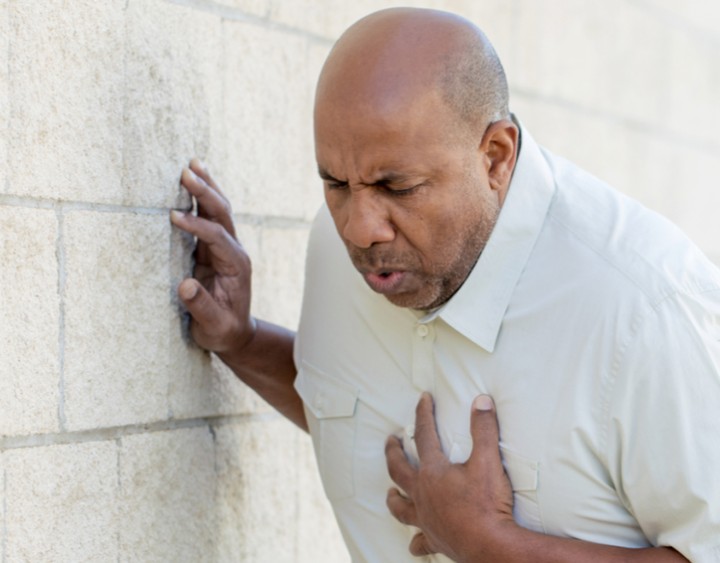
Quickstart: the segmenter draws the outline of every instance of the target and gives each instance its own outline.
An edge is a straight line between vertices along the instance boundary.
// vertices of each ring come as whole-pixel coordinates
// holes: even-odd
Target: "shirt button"
[[[321,414],[323,409],[324,403],[324,397],[323,393],[318,393],[315,398],[314,401],[314,405],[317,411]]]
[[[428,327],[424,324],[421,324],[417,326],[416,333],[422,338],[426,337],[427,336],[429,331]]]

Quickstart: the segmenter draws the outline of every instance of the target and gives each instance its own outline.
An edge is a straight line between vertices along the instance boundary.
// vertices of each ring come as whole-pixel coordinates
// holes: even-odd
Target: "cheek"
[[[431,222],[426,218],[422,230],[417,229],[411,242],[423,265],[423,269],[430,274],[442,275],[454,264],[458,262],[458,258],[463,252],[463,242],[467,235],[464,228],[456,223],[456,217],[450,214],[442,217],[433,217],[438,220]]]

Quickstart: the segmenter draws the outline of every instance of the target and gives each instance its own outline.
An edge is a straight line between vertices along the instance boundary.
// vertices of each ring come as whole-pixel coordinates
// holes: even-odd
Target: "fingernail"
[[[481,411],[487,411],[492,410],[493,406],[493,401],[489,395],[480,395],[474,399],[473,404],[473,409]]]
[[[183,286],[181,290],[181,295],[184,300],[191,300],[197,295],[198,291],[198,286],[195,284],[189,284]]]
[[[196,157],[191,160],[190,165],[193,167],[195,167],[205,171],[207,170],[207,166],[204,161],[200,160],[200,159]]]
[[[170,214],[171,220],[176,220],[181,219],[185,217],[185,213],[180,211],[174,209],[170,211]]]

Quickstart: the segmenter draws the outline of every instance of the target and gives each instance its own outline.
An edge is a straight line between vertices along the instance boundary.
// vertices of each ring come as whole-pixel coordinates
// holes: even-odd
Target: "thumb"
[[[417,557],[432,555],[438,552],[431,546],[431,545],[424,533],[421,531],[414,535],[409,546],[409,550],[411,554]]]
[[[496,457],[499,446],[499,433],[496,413],[492,398],[488,395],[478,395],[473,402],[472,408],[470,428],[473,444],[470,460],[483,458],[489,451]]]
[[[221,308],[203,286],[195,279],[189,278],[182,281],[178,288],[178,294],[180,298],[195,322],[203,329],[210,326],[217,325],[221,318],[223,312]]]

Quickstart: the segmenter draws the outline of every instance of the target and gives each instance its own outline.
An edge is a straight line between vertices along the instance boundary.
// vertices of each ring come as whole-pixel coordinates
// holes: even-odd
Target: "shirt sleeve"
[[[608,466],[621,499],[636,518],[652,545],[673,547],[693,562],[720,563],[720,289],[693,295],[672,295],[648,310],[637,323],[635,335],[621,355],[608,408],[607,444]]]

